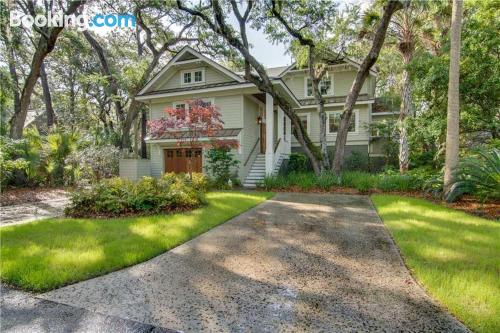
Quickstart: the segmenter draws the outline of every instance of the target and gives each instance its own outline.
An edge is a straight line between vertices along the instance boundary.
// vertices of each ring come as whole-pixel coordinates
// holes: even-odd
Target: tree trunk
[[[2,29],[3,39],[6,46],[7,55],[7,59],[9,67],[9,72],[13,85],[12,89],[14,106],[14,114],[20,113],[20,106],[19,81],[16,68],[16,64],[14,47],[11,40],[12,36],[10,28],[8,25],[2,25],[2,27],[7,29]]]
[[[143,107],[141,118],[141,158],[146,159],[147,157],[147,147],[145,139],[147,134],[147,113],[145,109]]]
[[[33,91],[36,83],[40,74],[40,68],[45,58],[53,49],[59,35],[63,29],[63,27],[54,27],[49,29],[42,35],[40,35],[32,60],[29,73],[25,80],[21,94],[19,111],[14,113],[10,121],[10,136],[15,139],[18,139],[22,137],[25,122]],[[70,3],[67,10],[64,14],[69,15],[75,13],[79,6],[86,2],[84,0],[77,0]]]
[[[401,102],[400,113],[398,121],[399,132],[399,165],[400,173],[402,174],[406,173],[409,167],[409,149],[408,140],[406,119],[411,113],[411,83],[407,67],[410,61],[410,58],[407,54],[404,58],[404,67],[402,81]]]
[[[322,170],[330,170],[330,158],[328,152],[327,139],[326,135],[327,119],[327,115],[325,111],[323,98],[322,97],[318,107],[319,116],[320,134],[320,148],[322,159]]]
[[[459,156],[459,81],[460,59],[460,45],[461,31],[462,9],[462,0],[453,0],[452,15],[450,46],[450,61],[448,95],[447,125],[446,148],[444,182],[444,188],[445,194],[448,193],[453,182],[453,171],[458,166]]]
[[[384,8],[384,12],[380,22],[377,27],[372,44],[371,48],[368,54],[364,59],[359,68],[355,79],[352,85],[344,106],[344,110],[341,116],[341,120],[335,144],[334,157],[332,168],[336,175],[340,176],[344,159],[345,145],[346,145],[348,130],[353,109],[365,80],[368,76],[371,68],[375,63],[378,58],[381,49],[385,39],[387,29],[393,13],[402,8],[403,6],[401,2],[396,0],[390,0]]]
[[[118,88],[118,84],[115,77],[112,72],[109,64],[104,50],[97,40],[92,36],[90,32],[86,30],[82,33],[88,42],[95,51],[99,59],[101,66],[101,70],[104,76],[106,76],[108,83],[105,87],[105,91],[109,99],[113,101],[118,120],[122,123],[125,121],[125,117],[123,107],[121,102],[118,98],[119,94]]]
[[[40,71],[40,75],[42,86],[43,91],[44,103],[46,108],[47,124],[48,129],[51,129],[56,122],[56,118],[55,113],[53,108],[51,95],[48,81],[48,77],[45,69],[45,65],[46,64],[42,63]]]
[[[303,149],[306,155],[310,160],[314,171],[317,175],[321,172],[320,163],[318,158],[320,153],[310,139],[302,125],[299,118],[291,106],[274,88],[270,79],[261,63],[251,55],[249,49],[245,47],[239,37],[234,34],[233,29],[228,26],[225,22],[225,15],[219,2],[215,1],[211,2],[211,6],[214,12],[215,23],[205,14],[197,10],[186,7],[181,0],[177,0],[177,4],[178,8],[194,16],[199,17],[208,24],[213,31],[223,37],[232,47],[236,48],[255,70],[260,78],[252,75],[248,78],[250,82],[254,83],[261,92],[269,93],[290,119],[293,127],[293,132],[297,140]]]

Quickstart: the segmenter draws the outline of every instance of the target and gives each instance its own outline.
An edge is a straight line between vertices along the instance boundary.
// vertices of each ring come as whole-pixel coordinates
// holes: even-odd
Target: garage
[[[196,172],[202,172],[202,148],[174,148],[172,149],[164,149],[164,168],[165,172],[183,173]]]

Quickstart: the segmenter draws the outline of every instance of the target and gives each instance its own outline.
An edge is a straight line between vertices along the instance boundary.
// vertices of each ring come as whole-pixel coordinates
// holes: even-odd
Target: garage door
[[[185,173],[192,172],[202,172],[202,148],[177,148],[173,149],[164,149],[164,160],[165,166],[164,168],[165,172]]]

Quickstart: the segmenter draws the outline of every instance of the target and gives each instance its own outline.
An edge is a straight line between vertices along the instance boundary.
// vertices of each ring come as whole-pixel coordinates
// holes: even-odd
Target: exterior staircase
[[[245,180],[243,186],[247,188],[255,188],[259,182],[263,181],[266,175],[265,168],[265,154],[258,154],[255,159]],[[284,158],[281,155],[275,166],[273,170],[273,175],[278,173]]]
[[[251,188],[255,188],[257,184],[265,178],[265,154],[258,154],[255,159],[245,180],[243,184],[244,187]]]

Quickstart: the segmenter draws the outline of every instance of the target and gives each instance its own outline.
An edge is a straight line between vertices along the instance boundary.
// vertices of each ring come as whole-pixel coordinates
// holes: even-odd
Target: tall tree
[[[132,128],[139,128],[141,133],[141,156],[146,158],[146,149],[144,141],[146,128],[146,113],[142,104],[134,98],[150,77],[159,64],[162,57],[169,52],[174,52],[176,46],[195,41],[190,35],[194,21],[185,15],[179,15],[178,9],[168,5],[161,5],[157,3],[150,3],[134,2],[128,10],[133,11],[136,18],[137,25],[134,39],[137,44],[135,48],[136,53],[134,57],[141,63],[136,66],[137,75],[134,75],[134,80],[126,85],[120,85],[119,82],[124,82],[123,77],[128,75],[112,64],[116,61],[110,51],[103,47],[104,43],[99,38],[88,31],[84,31],[84,36],[97,54],[103,75],[108,83],[105,90],[106,94],[113,102],[118,118],[121,130],[119,145],[122,149],[132,149],[131,134]],[[174,26],[180,26],[180,30],[175,34],[172,28]],[[112,10],[116,10],[110,1],[109,5]],[[140,124],[134,125],[139,120]],[[164,27],[168,22],[168,28]],[[124,4],[118,2],[119,6]]]
[[[315,173],[319,174],[321,170],[320,161],[321,157],[315,145],[313,144],[302,125],[300,119],[286,99],[275,89],[263,65],[251,54],[247,37],[246,30],[252,15],[241,14],[239,6],[236,0],[231,0],[232,6],[232,10],[239,13],[235,15],[238,21],[240,31],[238,35],[231,25],[226,22],[226,18],[230,13],[225,12],[223,6],[217,1],[210,1],[207,6],[200,5],[192,7],[186,6],[181,0],[177,0],[178,8],[196,17],[198,17],[215,33],[223,37],[226,42],[240,53],[245,60],[245,72],[250,73],[254,70],[257,75],[249,75],[248,80],[253,83],[263,92],[270,94],[284,112],[291,120],[295,136],[303,149],[306,155],[310,160]],[[253,5],[253,12],[255,16],[257,11]]]
[[[399,170],[402,175],[409,169],[409,148],[406,118],[412,113],[412,93],[410,75],[408,67],[413,58],[417,41],[418,27],[421,18],[414,4],[407,6],[394,15],[389,28],[391,33],[396,38],[396,47],[402,59],[403,65],[402,76],[400,85],[401,93],[401,101],[400,112],[398,121],[399,137]]]
[[[45,103],[47,122],[47,127],[50,129],[56,122],[56,117],[53,106],[49,83],[48,80],[48,76],[45,67],[45,63],[42,63],[40,70],[40,77],[42,86],[44,102]]]
[[[452,13],[450,48],[450,62],[449,73],[448,96],[447,127],[445,163],[444,184],[445,193],[449,192],[453,179],[453,171],[458,166],[459,156],[459,94],[460,60],[460,49],[462,10],[462,0],[453,0]]]
[[[20,105],[19,109],[15,111],[10,121],[10,136],[16,139],[21,138],[32,94],[41,71],[41,67],[45,58],[54,48],[58,37],[64,27],[44,27],[34,29],[38,32],[39,36],[35,51],[31,63],[29,72],[24,82],[20,97]],[[71,15],[75,13],[79,7],[84,4],[87,0],[76,0],[69,3],[68,8],[64,11],[64,15]],[[35,5],[32,0],[28,0],[26,4],[26,13],[33,16],[36,14]],[[45,13],[52,9],[48,6],[44,6]]]
[[[344,50],[349,34],[337,25],[339,14],[335,5],[330,0],[322,0],[305,2],[301,1],[290,1],[286,2],[271,0],[269,13],[282,25],[289,36],[294,39],[291,43],[292,52],[297,59],[297,67],[308,67],[312,91],[316,103],[319,116],[321,164],[321,170],[330,170],[330,157],[328,151],[326,131],[327,121],[327,115],[325,111],[325,97],[321,87],[322,80],[328,73],[329,65],[341,62],[344,57]],[[286,40],[285,34],[272,25],[268,30],[280,40]],[[296,45],[295,40],[300,46]]]
[[[365,80],[368,76],[370,70],[377,60],[381,49],[385,39],[387,30],[391,19],[395,12],[403,8],[403,4],[397,0],[390,0],[384,7],[382,16],[378,24],[373,38],[371,47],[368,53],[365,57],[359,68],[344,105],[339,128],[336,139],[332,169],[335,174],[339,175],[341,174],[344,157],[345,147],[347,140],[347,136],[353,109]]]

